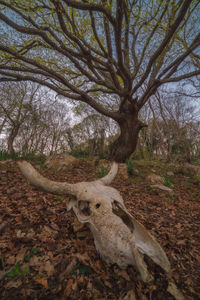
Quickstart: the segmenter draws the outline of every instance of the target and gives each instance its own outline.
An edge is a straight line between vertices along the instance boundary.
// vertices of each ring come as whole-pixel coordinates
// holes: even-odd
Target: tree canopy
[[[199,22],[200,4],[198,0],[171,1],[155,0],[150,1],[142,0],[100,0],[92,1],[54,0],[0,0],[0,18],[1,22],[0,49],[1,60],[0,67],[0,81],[10,81],[31,80],[49,87],[62,96],[87,103],[97,111],[116,120],[119,124],[121,119],[126,119],[127,115],[139,110],[157,90],[161,85],[191,78],[200,74],[200,58],[199,51],[200,41]]]

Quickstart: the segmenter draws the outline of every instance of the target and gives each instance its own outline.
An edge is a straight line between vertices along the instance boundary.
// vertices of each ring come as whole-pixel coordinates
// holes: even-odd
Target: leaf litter
[[[79,237],[77,233],[73,228],[75,218],[72,212],[67,212],[66,202],[69,197],[64,196],[58,201],[54,195],[47,194],[28,184],[21,174],[14,162],[11,161],[0,165],[0,228],[3,223],[3,228],[0,233],[0,257],[2,262],[0,272],[0,299],[46,299],[109,299],[132,300],[199,299],[200,291],[200,234],[200,209],[198,197],[191,197],[199,192],[199,185],[193,184],[192,189],[187,189],[186,178],[178,173],[174,182],[174,193],[178,196],[173,199],[164,198],[156,194],[149,194],[148,187],[143,177],[127,181],[118,175],[112,185],[120,191],[129,210],[157,239],[164,249],[171,263],[172,269],[171,279],[168,279],[165,273],[149,259],[145,258],[155,279],[153,283],[147,284],[141,282],[139,274],[134,267],[130,267],[126,270],[121,270],[115,265],[110,267],[103,262],[96,252],[90,233]],[[48,169],[40,169],[41,173],[53,180],[67,181],[71,183],[95,179],[96,171],[93,165],[83,160],[76,170],[72,169],[59,171]]]

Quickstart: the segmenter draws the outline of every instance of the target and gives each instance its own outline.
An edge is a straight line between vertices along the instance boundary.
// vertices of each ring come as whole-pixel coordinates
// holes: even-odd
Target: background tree
[[[123,161],[135,150],[139,132],[144,125],[138,116],[140,110],[161,85],[188,79],[200,74],[199,62],[200,28],[199,11],[200,4],[198,0],[171,1],[155,0],[151,1],[139,0],[106,0],[91,1],[55,0],[19,0],[0,0],[1,39],[0,46],[0,54],[2,58],[0,66],[1,81],[8,81],[31,80],[47,86],[66,98],[86,103],[100,113],[115,120],[120,128],[120,135],[111,147],[111,158],[117,161]]]
[[[20,128],[28,119],[32,118],[32,109],[39,87],[38,85],[33,84],[28,84],[24,82],[19,83],[13,83],[1,84],[0,95],[0,108],[2,113],[3,119],[1,126],[3,131],[8,133],[7,144],[8,152],[13,153],[15,152],[13,144],[19,132]]]
[[[198,104],[195,100],[196,94],[187,89],[189,96],[184,92],[183,88],[180,85],[176,91],[168,90],[163,90],[154,94],[150,102],[142,109],[142,116],[148,124],[148,128],[143,129],[140,133],[138,148],[144,158],[146,154],[152,158],[161,158],[168,161],[176,159],[184,161],[186,160],[190,162],[191,160],[199,155],[200,130],[199,126],[200,112],[200,108]]]
[[[56,100],[53,93],[48,91],[37,84],[30,82],[21,82],[17,83],[7,83],[1,84],[0,95],[0,114],[2,143],[4,140],[4,146],[1,148],[7,148],[9,153],[19,152],[22,153],[27,153],[29,152],[41,154],[51,154],[55,152],[61,152],[69,148],[68,144],[64,137],[64,134],[69,127],[70,118],[68,113],[69,111],[66,105],[61,102]]]

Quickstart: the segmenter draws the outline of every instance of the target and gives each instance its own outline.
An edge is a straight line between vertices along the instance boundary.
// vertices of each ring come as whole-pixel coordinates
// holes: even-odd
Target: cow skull
[[[123,199],[117,190],[111,187],[105,186],[110,184],[117,174],[118,168],[117,163],[113,163],[110,171],[107,176],[95,181],[89,182],[83,182],[72,184],[61,182],[55,182],[45,178],[36,171],[30,164],[25,161],[20,161],[18,164],[24,176],[34,185],[50,193],[59,194],[70,194],[75,195],[77,200],[72,200],[67,204],[68,208],[73,210],[80,222],[89,224],[90,229],[93,235],[95,246],[104,261],[109,264],[115,263],[121,268],[125,268],[129,265],[133,265],[137,267],[144,282],[149,282],[154,278],[148,271],[142,255],[144,254],[148,255],[154,262],[162,267],[166,272],[170,272],[170,265],[165,253],[158,243],[144,227],[129,213],[124,205]]]

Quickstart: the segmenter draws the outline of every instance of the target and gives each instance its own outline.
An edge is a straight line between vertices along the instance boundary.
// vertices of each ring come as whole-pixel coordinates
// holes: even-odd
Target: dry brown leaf
[[[66,287],[64,291],[64,296],[68,297],[71,293],[72,289],[73,280],[71,279],[69,279],[67,283]]]
[[[7,264],[12,264],[10,265],[15,264],[16,258],[15,256],[9,256],[6,261]]]
[[[48,283],[46,278],[34,278],[35,281],[42,285],[47,289],[48,287]]]
[[[95,268],[99,271],[103,270],[102,269],[101,261],[99,260],[98,259],[95,263]]]
[[[75,280],[75,281],[72,285],[72,290],[75,291],[77,290],[78,286],[77,280]]]
[[[29,262],[29,265],[32,266],[39,266],[41,262],[40,263],[40,258],[36,256],[35,256],[31,257],[31,258]]]
[[[45,225],[44,227],[43,225],[43,231],[45,231],[50,234],[54,233],[54,231],[49,227]]]
[[[16,257],[16,261],[23,261],[26,253],[27,249],[23,248],[22,247]]]
[[[186,241],[184,240],[178,240],[177,243],[177,245],[185,245],[186,243]]]
[[[130,281],[130,277],[129,276],[125,270],[117,270],[118,275],[119,275],[125,279],[125,280]]]
[[[55,223],[51,223],[51,226],[54,230],[59,231],[59,228],[57,224]]]
[[[48,260],[43,266],[43,270],[47,272],[48,276],[52,276],[54,274],[55,270],[53,264]]]
[[[18,230],[16,234],[17,238],[19,238],[19,239],[24,237],[25,235],[25,233],[20,230]]]
[[[112,285],[109,281],[105,280],[107,281],[104,281],[104,285],[110,288],[111,289],[112,289]]]
[[[78,278],[78,282],[82,284],[83,282],[84,284],[84,276],[82,275]]]
[[[19,280],[11,280],[6,284],[6,288],[10,289],[11,288],[17,288],[22,285],[22,283],[21,279],[17,279]]]
[[[7,241],[3,242],[4,241],[1,241],[0,246],[1,249],[7,248],[8,246],[8,245]]]
[[[87,286],[87,290],[91,291],[92,289],[92,284],[90,280],[89,279]]]
[[[134,290],[129,290],[127,294],[121,299],[125,300],[136,300],[136,298]]]
[[[90,265],[88,261],[90,261],[90,258],[87,253],[82,254],[78,253],[75,255],[78,260],[83,264],[88,265]]]
[[[200,264],[200,256],[198,255],[195,256],[195,257],[199,264]]]
[[[76,258],[73,258],[69,265],[67,267],[59,276],[59,278],[61,281],[71,273],[75,264],[76,264],[77,260]]]

